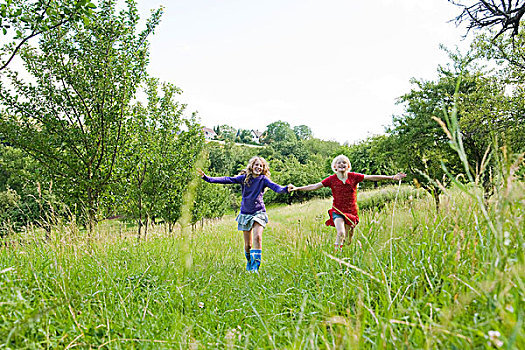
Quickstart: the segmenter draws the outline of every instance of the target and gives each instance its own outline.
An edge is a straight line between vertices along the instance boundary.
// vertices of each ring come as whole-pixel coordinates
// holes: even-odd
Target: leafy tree
[[[439,196],[442,190],[435,180],[440,181],[446,177],[441,165],[443,163],[454,173],[460,166],[457,156],[448,145],[448,139],[441,128],[432,117],[441,116],[443,109],[450,110],[452,103],[452,97],[456,87],[455,79],[442,79],[437,82],[411,80],[417,88],[401,97],[399,101],[406,104],[406,113],[393,119],[393,129],[389,130],[394,151],[393,155],[397,164],[402,168],[407,170],[409,177],[415,179],[416,183],[432,194],[435,201],[436,209],[439,209]]]
[[[298,140],[307,140],[312,138],[313,136],[312,130],[307,126],[305,125],[301,125],[297,126],[294,126],[293,130]]]
[[[304,145],[303,141],[301,141],[290,139],[278,142],[274,142],[273,147],[280,155],[280,159],[286,159],[293,156],[302,164],[304,164],[307,162],[310,155],[307,149]]]
[[[230,207],[230,186],[218,186],[215,184],[211,184],[204,181],[201,181],[198,186],[193,209],[191,223],[194,224],[199,221],[204,219],[219,218],[223,216]]]
[[[236,140],[237,142],[249,144],[253,143],[253,140],[251,135],[251,131],[246,129],[240,129],[237,131]]]
[[[174,142],[167,143],[163,146],[164,150],[160,153],[165,160],[160,171],[161,184],[160,189],[161,193],[158,210],[158,216],[162,218],[172,226],[182,215],[183,196],[187,189],[190,182],[194,177],[196,164],[204,146],[204,140],[202,136],[201,127],[197,122],[195,114],[190,118],[183,120],[183,131],[179,133]]]
[[[302,186],[319,182],[331,173],[327,173],[323,163],[310,161],[305,164],[300,163],[293,156],[283,160],[281,159],[272,161],[272,180],[284,186],[291,183],[297,186]],[[311,191],[307,192],[301,191],[295,192],[291,195],[278,194],[272,191],[268,191],[265,195],[265,202],[270,203],[274,202],[291,204],[293,202],[300,202],[317,197],[322,197],[330,195],[330,189],[324,189],[317,191]]]
[[[504,108],[505,104],[504,87],[498,79],[485,75],[474,67],[470,73],[463,65],[461,72],[457,73],[441,68],[438,81],[412,81],[418,87],[400,98],[400,102],[407,103],[406,115],[394,118],[394,128],[391,132],[395,157],[399,165],[407,169],[421,185],[433,195],[438,208],[440,188],[434,180],[443,179],[445,174],[441,166],[442,162],[454,176],[463,172],[457,156],[448,145],[448,138],[436,121],[443,117],[443,111],[450,111],[455,105],[465,151],[471,162],[472,174],[482,175],[482,169],[487,166],[487,152],[492,148],[491,142],[495,137],[504,135],[509,125]],[[491,191],[491,183],[486,176],[483,183],[487,192]]]
[[[521,31],[513,38],[502,36],[493,39],[490,33],[479,34],[473,43],[473,47],[477,56],[486,60],[494,62],[499,69],[495,72],[495,76],[506,89],[506,96],[505,100],[499,102],[500,113],[494,116],[498,121],[501,131],[499,137],[513,152],[523,152],[525,149],[525,124],[522,119],[525,114],[525,28],[522,27]]]
[[[324,158],[328,158],[332,156],[341,145],[335,141],[326,141],[315,138],[311,138],[302,142],[304,146],[308,151],[311,157],[314,155],[320,156],[324,162]]]
[[[214,176],[232,176],[239,173],[243,169],[244,169],[249,159],[259,153],[260,148],[253,148],[242,146],[237,146],[232,142],[227,142],[223,145],[212,143],[207,144],[207,150],[210,164],[209,169],[210,174]]]
[[[237,130],[234,128],[228,125],[221,125],[214,128],[214,130],[217,134],[217,138],[220,140],[229,141],[235,141],[237,134]]]
[[[90,231],[95,222],[100,197],[110,182],[114,172],[115,160],[124,143],[123,126],[131,101],[139,84],[144,77],[148,54],[147,39],[159,22],[161,10],[154,11],[147,22],[145,30],[137,34],[136,29],[139,19],[134,1],[127,1],[127,9],[115,14],[116,0],[102,1],[100,8],[93,15],[93,20],[85,23],[83,27],[66,23],[43,34],[39,49],[25,47],[20,51],[27,70],[31,74],[33,82],[25,82],[12,72],[8,72],[12,89],[0,87],[0,98],[6,111],[0,118],[0,131],[8,141],[32,155],[38,162],[46,167],[64,199],[72,205],[86,209]]]
[[[294,141],[298,140],[294,132],[291,128],[289,123],[281,121],[277,121],[268,125],[265,134],[264,139],[264,143],[269,144],[275,142]]]
[[[7,67],[20,49],[27,41],[39,35],[50,31],[58,27],[67,23],[71,24],[80,21],[88,22],[93,14],[93,9],[97,7],[92,2],[85,0],[64,1],[50,0],[43,1],[13,0],[7,0],[5,1],[0,1],[0,27],[3,35],[13,38],[13,41],[0,48],[0,72]],[[8,56],[4,61],[3,57],[4,55]]]

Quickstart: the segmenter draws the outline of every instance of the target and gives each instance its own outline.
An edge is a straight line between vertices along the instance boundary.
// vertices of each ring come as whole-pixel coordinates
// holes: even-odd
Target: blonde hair
[[[336,163],[340,160],[344,160],[348,165],[347,173],[351,171],[351,165],[350,161],[348,157],[342,154],[340,154],[334,158],[331,164],[332,170],[335,172],[337,172],[336,167]]]
[[[264,175],[269,178],[270,176],[269,166],[267,161],[263,158],[258,156],[253,156],[249,161],[245,169],[244,169],[240,172],[241,176],[242,174],[246,174],[246,177],[243,184],[248,185],[253,177],[253,167],[256,161],[260,161],[262,163],[263,167],[263,168],[260,175]]]

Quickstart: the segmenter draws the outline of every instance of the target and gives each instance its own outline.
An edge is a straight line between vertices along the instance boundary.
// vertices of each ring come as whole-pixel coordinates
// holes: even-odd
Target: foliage
[[[223,216],[231,207],[230,196],[231,194],[229,186],[219,186],[215,184],[211,184],[201,180],[197,188],[197,192],[192,212],[192,216],[191,223],[194,224],[199,221],[204,219],[219,218]]]
[[[268,125],[266,131],[264,135],[264,143],[269,144],[277,142],[296,141],[297,139],[296,135],[293,129],[291,129],[290,124],[286,122],[279,120]]]
[[[443,181],[445,173],[441,167],[442,162],[454,176],[460,173],[461,167],[457,153],[450,149],[447,136],[436,121],[442,118],[444,112],[450,111],[454,103],[454,95],[457,89],[456,107],[466,153],[474,162],[474,171],[479,173],[481,168],[486,165],[487,150],[490,150],[492,139],[505,133],[507,121],[502,110],[504,103],[503,86],[497,79],[483,75],[480,71],[468,72],[463,64],[457,73],[441,67],[437,81],[425,81],[411,80],[418,87],[400,98],[400,102],[407,104],[405,115],[394,118],[394,125],[390,131],[395,160],[403,168],[407,169],[417,182],[434,195],[436,206],[440,206],[438,194],[443,190],[434,180]]]
[[[272,146],[274,150],[278,153],[278,159],[289,159],[293,157],[299,161],[299,163],[304,164],[307,162],[311,154],[305,146],[304,140],[287,139],[279,142],[274,142]]]
[[[73,24],[77,22],[88,23],[93,14],[93,9],[97,7],[91,2],[87,0],[62,1],[52,0],[42,1],[20,0],[6,0],[0,2],[0,29],[4,37],[10,37],[14,40],[0,48],[0,71],[4,70],[9,64],[20,49],[28,40],[41,34],[48,32],[65,24]],[[8,55],[8,58],[4,60],[2,56]]]
[[[161,93],[160,95],[158,79],[148,79],[146,89],[148,104],[137,103],[132,107],[133,112],[132,117],[126,121],[125,132],[127,136],[125,149],[119,154],[117,166],[120,177],[114,187],[114,192],[122,205],[117,205],[115,209],[131,218],[136,219],[138,224],[138,237],[141,238],[141,229],[144,223],[146,235],[150,219],[160,218],[170,222],[176,221],[181,215],[182,196],[191,175],[197,157],[203,146],[202,136],[198,132],[199,127],[194,118],[184,118],[185,105],[181,105],[173,99],[181,93],[179,88],[167,83],[160,85]]]
[[[114,169],[116,157],[123,145],[124,139],[122,132],[129,105],[138,85],[144,77],[148,54],[146,39],[158,23],[162,11],[155,11],[147,22],[145,30],[137,34],[136,29],[139,19],[134,2],[128,1],[128,8],[119,14],[115,14],[116,1],[105,1],[93,15],[93,20],[86,23],[81,27],[66,23],[44,34],[38,49],[26,47],[20,52],[27,70],[33,78],[31,82],[24,82],[14,71],[8,74],[12,88],[0,87],[0,96],[6,109],[0,120],[0,130],[8,142],[31,154],[40,164],[46,167],[60,194],[71,207],[86,208],[91,228],[95,221],[100,197],[110,182]]]
[[[241,170],[245,168],[250,158],[258,154],[259,149],[240,146],[236,146],[233,142],[228,142],[223,145],[211,142],[206,147],[209,160],[209,170],[210,176],[232,176],[238,174]]]
[[[294,156],[286,158],[283,160],[274,160],[271,165],[275,171],[272,171],[272,181],[284,186],[289,184],[293,184],[297,187],[319,182],[327,176],[322,162],[314,162],[310,161],[305,164],[300,163]],[[322,190],[305,192],[301,191],[288,195],[277,194],[272,191],[267,191],[265,195],[265,202],[270,203],[274,202],[290,204],[294,202],[301,202],[316,197],[324,197],[330,195],[329,189],[320,189]]]
[[[294,125],[293,130],[298,140],[307,140],[312,138],[313,136],[313,134],[311,128],[305,125],[298,125],[300,126],[295,126]]]
[[[253,141],[251,134],[251,131],[246,129],[239,129],[237,132],[236,136],[235,141],[238,142],[246,144],[250,144],[254,142]]]
[[[214,127],[214,131],[215,131],[219,140],[228,141],[235,141],[235,139],[237,134],[237,130],[234,128],[228,125],[222,125]]]
[[[505,103],[501,108],[502,112],[497,115],[493,115],[499,122],[503,123],[500,128],[500,140],[517,153],[525,151],[525,123],[523,123],[523,117],[525,112],[525,28],[523,25],[518,34],[512,38],[501,36],[494,39],[490,33],[483,33],[477,36],[472,45],[475,53],[478,58],[494,63],[498,69],[494,75],[505,85],[506,99]]]
[[[53,224],[56,220],[56,216],[60,214],[67,214],[67,212],[59,211],[60,206],[53,192],[52,184],[46,180],[39,168],[38,164],[30,157],[25,154],[22,150],[5,145],[0,145],[0,200],[2,208],[0,234],[1,235],[14,231],[21,231],[25,226],[36,225],[49,229],[49,225]]]

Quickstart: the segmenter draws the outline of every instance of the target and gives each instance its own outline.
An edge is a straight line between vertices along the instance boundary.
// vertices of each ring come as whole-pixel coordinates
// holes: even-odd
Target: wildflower
[[[492,330],[488,332],[488,336],[490,340],[491,341],[487,344],[490,346],[491,345],[490,342],[494,345],[499,348],[499,347],[503,346],[503,340],[502,342],[499,338],[501,335],[499,331],[492,331]]]
[[[203,302],[199,302],[198,305],[199,308],[204,308],[204,303]]]
[[[510,305],[508,305],[504,308],[511,313],[515,312],[514,311],[514,310],[513,306],[509,304]]]

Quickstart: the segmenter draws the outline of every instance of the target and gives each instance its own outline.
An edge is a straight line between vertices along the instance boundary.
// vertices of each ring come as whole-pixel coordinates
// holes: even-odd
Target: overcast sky
[[[188,104],[188,111],[197,111],[201,123],[208,127],[227,124],[236,128],[265,130],[267,125],[278,120],[286,121],[292,126],[305,124],[311,128],[316,138],[353,143],[384,132],[384,127],[391,124],[393,114],[399,114],[402,108],[395,104],[396,98],[410,91],[410,78],[436,79],[438,65],[448,63],[447,54],[439,48],[439,43],[451,48],[468,46],[462,38],[466,31],[449,22],[461,11],[446,0],[387,0],[365,1],[335,0],[175,0],[167,1],[139,0],[138,6],[143,17],[148,16],[150,9],[163,5],[165,10],[161,23],[150,40],[151,44],[149,74],[174,84],[184,91],[180,101]]]

